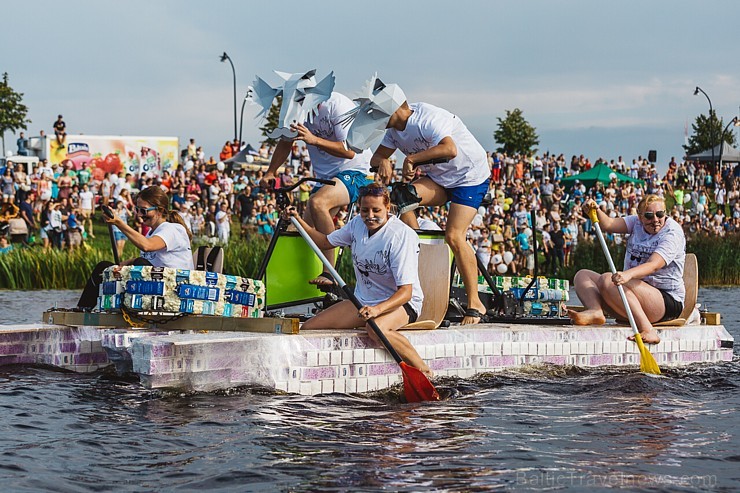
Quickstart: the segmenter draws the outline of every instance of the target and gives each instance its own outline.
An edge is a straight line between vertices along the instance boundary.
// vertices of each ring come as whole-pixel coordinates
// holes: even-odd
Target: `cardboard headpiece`
[[[252,86],[248,87],[246,101],[262,107],[262,111],[257,115],[258,118],[267,114],[276,97],[282,96],[282,103],[279,116],[278,127],[267,135],[271,138],[291,139],[297,136],[296,132],[290,130],[290,125],[294,123],[302,123],[306,121],[311,121],[320,103],[329,99],[335,84],[335,78],[332,71],[324,79],[317,83],[315,76],[316,70],[311,70],[307,72],[293,74],[276,71],[275,72],[284,82],[280,85],[274,88],[257,76]]]
[[[393,114],[406,100],[405,94],[397,84],[386,85],[375,74],[365,84],[361,90],[359,96],[354,99],[358,104],[354,109],[344,114],[341,121],[343,125],[351,125],[348,131],[347,144],[349,148],[356,152],[361,152],[369,148],[375,148],[383,138],[389,119]]]

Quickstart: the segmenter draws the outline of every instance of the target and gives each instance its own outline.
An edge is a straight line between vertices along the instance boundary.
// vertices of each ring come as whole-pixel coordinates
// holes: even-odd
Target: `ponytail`
[[[185,229],[187,233],[190,240],[192,241],[192,233],[180,214],[174,210],[169,210],[167,213],[167,221],[172,223],[176,223],[182,225]]]

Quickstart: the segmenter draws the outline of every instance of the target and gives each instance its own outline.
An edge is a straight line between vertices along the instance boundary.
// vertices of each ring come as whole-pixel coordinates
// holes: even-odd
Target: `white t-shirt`
[[[457,156],[448,162],[430,165],[425,165],[421,167],[434,182],[445,188],[453,188],[478,185],[489,179],[491,174],[485,150],[457,116],[445,110],[426,103],[414,103],[409,106],[413,112],[408,121],[403,132],[392,128],[387,129],[381,145],[391,149],[398,149],[406,155],[412,155],[438,145],[446,137],[451,137],[457,148]]]
[[[441,231],[442,229],[437,223],[431,220],[422,217],[418,217],[417,220],[420,230],[425,231]]]
[[[193,259],[189,236],[186,230],[182,225],[165,221],[154,230],[148,233],[146,237],[159,236],[165,243],[166,247],[159,250],[148,252],[140,251],[140,256],[150,261],[153,266],[186,269],[194,269]]]
[[[328,100],[320,104],[316,114],[311,122],[304,123],[310,132],[319,137],[334,142],[344,142],[347,138],[349,126],[344,127],[340,121],[340,116],[357,106],[347,97],[334,91]],[[351,159],[346,159],[334,156],[316,146],[308,145],[307,146],[315,176],[320,179],[332,179],[343,171],[357,171],[368,174],[372,153],[369,149],[357,154]]]
[[[646,262],[652,253],[657,253],[666,261],[666,266],[641,280],[658,289],[665,291],[675,299],[683,303],[685,299],[685,288],[683,280],[686,240],[680,225],[670,218],[666,218],[665,226],[657,233],[653,235],[646,232],[642,226],[638,216],[634,215],[624,217],[630,236],[628,240],[624,263],[624,271]]]
[[[82,191],[79,193],[80,203],[80,208],[84,210],[93,210],[93,202],[94,196],[92,192],[88,190],[89,191]]]
[[[225,232],[226,231],[230,231],[230,222],[228,219],[222,222],[222,219],[228,216],[228,212],[221,210],[216,213],[215,219],[216,219],[217,230]]]
[[[412,284],[412,297],[409,303],[417,314],[421,313],[423,295],[418,274],[419,238],[414,231],[395,216],[390,216],[386,224],[372,236],[368,236],[368,229],[359,214],[351,220],[344,227],[329,234],[328,239],[333,246],[350,246],[352,255],[356,279],[355,295],[363,305],[373,306],[386,300],[396,293],[399,286]]]

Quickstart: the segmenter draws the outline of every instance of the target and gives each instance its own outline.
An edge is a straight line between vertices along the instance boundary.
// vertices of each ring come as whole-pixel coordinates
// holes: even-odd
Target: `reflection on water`
[[[661,378],[623,369],[591,370],[555,366],[481,375],[470,380],[444,379],[438,386],[452,397],[442,403],[400,404],[397,390],[362,396],[333,395],[312,397],[279,394],[247,387],[208,395],[153,392],[105,373],[78,375],[44,368],[0,367],[0,476],[27,491],[99,490],[124,491],[214,490],[229,491],[479,491],[523,489],[594,490],[607,487],[634,490],[734,490],[740,482],[738,423],[740,365],[737,359],[729,364],[666,370]],[[0,307],[23,302],[23,309],[12,306],[2,312],[2,323],[30,323],[27,306],[66,306],[76,301],[77,292],[0,292]],[[701,290],[723,314],[724,321],[737,338],[740,312],[733,304],[740,290]]]

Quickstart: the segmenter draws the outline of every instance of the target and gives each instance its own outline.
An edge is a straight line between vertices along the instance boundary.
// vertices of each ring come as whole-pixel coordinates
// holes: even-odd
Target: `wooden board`
[[[147,322],[131,317],[136,326],[132,327],[120,313],[82,312],[59,310],[50,310],[43,313],[42,322],[55,325],[80,326],[88,326],[104,328],[137,328],[163,330],[198,330],[296,334],[299,334],[299,320],[295,318],[251,318],[221,317],[202,315],[188,315],[169,321],[170,316],[154,315],[146,315]]]
[[[691,315],[696,305],[698,293],[698,263],[696,255],[692,253],[686,253],[683,278],[685,289],[685,299],[683,311],[678,318],[652,324],[655,326],[683,326]]]
[[[421,243],[419,258],[419,276],[424,298],[422,309],[417,321],[402,327],[402,330],[419,329],[434,329],[438,327],[444,318],[449,303],[450,273],[450,249],[446,243],[434,244]]]

